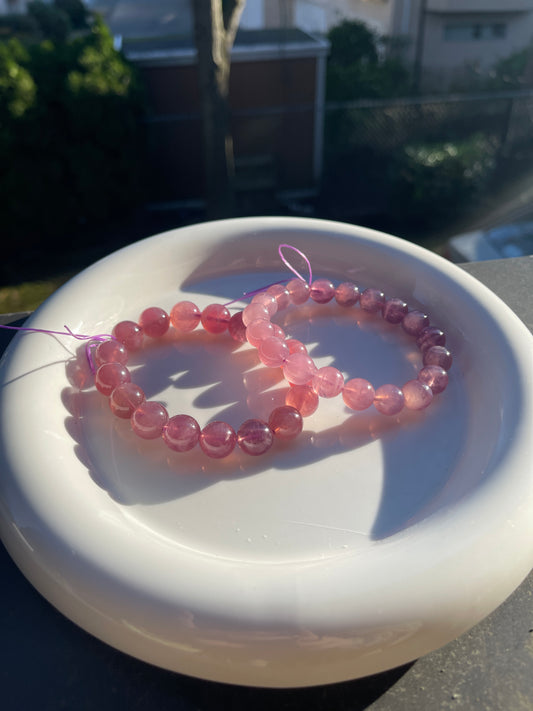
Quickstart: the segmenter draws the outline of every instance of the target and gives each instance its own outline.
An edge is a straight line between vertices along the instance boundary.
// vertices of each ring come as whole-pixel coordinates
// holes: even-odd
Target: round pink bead
[[[446,342],[446,338],[444,332],[436,327],[430,326],[423,329],[417,338],[416,343],[423,354],[428,348],[438,345],[443,347]]]
[[[231,337],[236,341],[242,343],[246,342],[246,327],[243,322],[242,315],[242,310],[232,315],[228,325],[228,331]]]
[[[444,391],[448,385],[449,377],[446,371],[442,367],[435,365],[429,365],[421,369],[418,375],[419,380],[430,387],[434,394],[437,394]]]
[[[314,413],[317,409],[319,404],[319,396],[312,387],[305,385],[296,385],[289,388],[285,400],[286,405],[291,406],[298,410],[303,417],[307,417]]]
[[[312,380],[312,386],[319,396],[319,397],[330,398],[337,396],[343,390],[344,382],[344,378],[342,373],[338,369],[331,366],[326,366],[319,369],[313,377]]]
[[[201,311],[195,304],[189,301],[182,301],[175,304],[171,310],[170,319],[173,326],[178,332],[189,332],[195,329],[201,321]]]
[[[292,303],[296,305],[300,305],[304,303],[308,300],[310,292],[310,288],[308,283],[299,278],[296,278],[289,281],[286,288],[289,293]]]
[[[292,439],[299,435],[303,428],[303,419],[301,414],[296,408],[286,405],[276,408],[270,415],[268,424],[275,436],[281,439]]]
[[[237,436],[234,430],[229,424],[222,421],[213,421],[204,427],[200,434],[199,443],[202,450],[208,457],[219,459],[228,456],[234,450],[237,440]]]
[[[131,378],[130,374],[126,367],[119,363],[105,363],[98,368],[95,377],[95,385],[98,391],[107,396],[111,394],[114,389],[123,383],[130,382]]]
[[[433,393],[430,387],[419,380],[410,380],[401,388],[404,395],[404,399],[405,407],[412,410],[420,410],[426,408],[431,402],[433,398]]]
[[[375,395],[374,389],[370,382],[361,378],[356,378],[348,380],[344,386],[342,393],[343,399],[346,405],[351,409],[361,411],[370,407],[373,403]]]
[[[109,340],[100,343],[95,350],[94,358],[96,366],[99,366],[105,363],[115,362],[124,365],[128,362],[128,352],[124,344],[116,340]]]
[[[335,294],[335,299],[338,304],[343,307],[350,307],[356,304],[360,297],[359,288],[354,283],[348,282],[343,282],[336,287]]]
[[[168,413],[164,406],[158,402],[152,401],[144,401],[133,413],[130,420],[132,429],[138,436],[144,439],[155,439],[162,435],[163,429],[168,420]]]
[[[128,382],[116,387],[112,392],[109,400],[110,408],[115,416],[125,419],[129,419],[133,413],[145,400],[145,395],[142,389],[138,385]]]
[[[287,359],[284,364],[283,369],[284,376],[287,381],[295,385],[303,385],[309,382],[317,370],[317,369],[312,359],[307,355],[303,353],[292,353]]]
[[[266,293],[275,297],[277,302],[278,310],[280,311],[288,307],[291,301],[289,292],[286,287],[281,284],[274,284],[267,289]]]
[[[413,310],[408,312],[404,317],[402,322],[402,327],[405,331],[407,333],[412,336],[418,336],[423,329],[429,326],[429,316],[417,310]]]
[[[251,303],[256,303],[261,305],[265,307],[268,311],[270,316],[272,316],[277,312],[278,308],[278,304],[276,299],[274,295],[264,292],[260,292],[253,297]]]
[[[303,353],[307,355],[308,352],[306,347],[300,340],[290,338],[285,341],[288,347],[291,354],[296,353]]]
[[[164,310],[158,307],[149,307],[143,311],[138,322],[146,335],[152,338],[158,338],[163,336],[168,331],[170,324],[170,317]]]
[[[261,304],[257,303],[252,303],[244,308],[243,312],[243,323],[247,326],[253,321],[262,319],[269,321],[271,316],[267,307]]]
[[[290,354],[289,348],[284,341],[274,337],[270,337],[260,342],[258,349],[260,361],[267,367],[281,367]]]
[[[360,296],[360,306],[364,311],[375,313],[380,311],[383,309],[385,302],[385,296],[383,292],[376,288],[366,288]]]
[[[396,386],[389,383],[378,388],[375,393],[374,402],[375,408],[382,414],[391,416],[397,414],[403,409],[405,401],[402,390]]]
[[[121,321],[113,329],[112,334],[126,347],[128,351],[135,351],[141,349],[143,342],[143,330],[138,324],[132,321]]]
[[[408,306],[402,299],[396,298],[391,298],[386,300],[383,311],[383,318],[390,323],[395,324],[401,323],[408,311]]]
[[[230,313],[227,308],[219,304],[210,304],[202,311],[201,318],[201,322],[204,329],[208,332],[214,334],[219,334],[224,332],[227,330],[231,317]]]
[[[425,351],[423,355],[423,363],[425,366],[434,365],[442,367],[444,370],[448,371],[451,367],[453,361],[452,354],[443,346],[432,346]]]
[[[171,449],[178,452],[185,452],[191,450],[198,443],[200,435],[200,427],[197,421],[193,417],[183,414],[172,416],[163,428],[162,437],[166,445]]]
[[[310,291],[310,296],[313,301],[320,304],[327,303],[335,297],[335,288],[332,282],[327,279],[317,279],[311,284]]]
[[[273,337],[283,340],[287,339],[286,338],[286,334],[284,330],[277,324],[273,322]]]
[[[273,325],[270,321],[259,319],[248,324],[246,331],[246,337],[248,342],[255,347],[259,347],[261,342],[273,336],[274,329]]]
[[[242,424],[237,433],[237,441],[240,448],[247,454],[254,456],[258,456],[263,454],[270,449],[273,443],[274,436],[272,431],[266,422],[258,419],[249,419]]]

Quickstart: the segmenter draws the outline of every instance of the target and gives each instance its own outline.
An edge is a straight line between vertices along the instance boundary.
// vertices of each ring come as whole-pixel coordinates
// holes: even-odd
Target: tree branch
[[[240,20],[246,1],[247,0],[226,0],[223,4],[223,19],[225,34],[225,39],[227,50],[229,53],[233,45],[238,28]]]

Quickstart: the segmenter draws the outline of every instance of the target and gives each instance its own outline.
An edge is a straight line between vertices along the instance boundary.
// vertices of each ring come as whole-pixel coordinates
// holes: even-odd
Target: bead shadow
[[[66,427],[77,443],[76,453],[98,485],[106,489],[112,497],[123,505],[154,505],[186,496],[222,481],[254,476],[271,469],[306,475],[301,468],[379,442],[383,451],[383,477],[380,506],[371,530],[371,538],[383,538],[431,513],[445,493],[449,471],[433,463],[430,476],[420,477],[420,470],[446,442],[439,441],[438,421],[442,417],[451,418],[451,401],[457,399],[448,391],[423,412],[404,411],[397,417],[388,418],[371,410],[355,414],[343,405],[341,398],[322,402],[316,414],[304,421],[304,432],[294,442],[277,442],[267,454],[254,459],[237,450],[224,460],[211,460],[197,449],[182,455],[169,450],[159,441],[142,441],[132,433],[128,423],[111,416],[106,398],[93,391],[80,393]],[[183,335],[172,334],[134,354],[130,362],[135,380],[145,391],[147,398],[162,401],[172,414],[194,412],[202,427],[209,419],[223,419],[236,427],[245,419],[256,416],[267,420],[270,410],[283,403],[286,390],[280,370],[261,367],[255,350],[237,345],[226,335],[214,336],[201,330]],[[309,344],[309,352],[319,365],[332,364],[351,377],[366,377],[377,386],[387,381],[400,384],[415,376],[420,364],[415,343],[401,329],[357,308],[342,309],[334,304],[322,305],[312,303],[285,311],[276,319],[289,334]],[[88,379],[83,371],[84,347],[69,368],[85,383]],[[453,440],[461,446],[462,417],[455,416]],[[212,294],[213,284],[202,287]],[[202,409],[210,416],[200,419]],[[369,471],[367,482],[377,473]]]

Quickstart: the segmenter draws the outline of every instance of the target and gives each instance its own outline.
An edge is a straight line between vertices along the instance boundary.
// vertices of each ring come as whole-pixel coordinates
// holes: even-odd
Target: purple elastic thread
[[[283,243],[279,245],[278,252],[281,260],[287,268],[295,274],[297,278],[311,285],[312,279],[312,269],[310,261],[304,253],[297,248],[291,245]],[[308,281],[291,265],[282,252],[283,248],[291,249],[302,257],[306,263],[309,273]],[[248,292],[244,293],[239,297],[223,304],[226,307],[240,301],[254,296],[265,291],[272,286],[280,284],[284,284],[288,281],[286,279],[270,283],[266,285]]]
[[[305,282],[310,286],[312,282],[312,269],[311,264],[309,260],[305,254],[297,248],[291,245],[287,244],[280,244],[278,248],[278,252],[283,263],[300,279]],[[288,261],[284,256],[282,252],[282,248],[286,248],[292,250],[302,257],[306,263],[309,273],[308,282],[304,278]]]
[[[79,334],[75,334],[68,326],[64,325],[65,331],[58,331],[47,329],[42,329],[27,327],[21,327],[5,325],[0,324],[0,328],[11,330],[49,334],[47,335],[65,335],[70,336],[78,340],[85,340],[102,342],[110,339],[117,340],[113,335],[109,334],[85,335]],[[94,375],[96,369],[93,357],[92,350],[96,345],[95,343],[88,343],[85,347],[86,356],[91,370]]]

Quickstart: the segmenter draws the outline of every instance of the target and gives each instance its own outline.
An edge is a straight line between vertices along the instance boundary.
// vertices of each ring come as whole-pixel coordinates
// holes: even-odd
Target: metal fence
[[[278,106],[233,112],[233,126],[239,182],[245,187],[252,199],[261,199],[261,190],[272,198],[280,193],[313,194],[313,184],[300,176],[320,177],[314,188],[317,203],[315,213],[341,219],[359,219],[361,215],[389,212],[394,201],[404,221],[425,210],[430,203],[458,207],[462,200],[473,200],[472,196],[487,184],[489,175],[504,166],[511,172],[522,155],[522,166],[533,157],[533,91],[426,96],[422,97],[326,103],[320,116],[313,105]],[[175,114],[148,119],[146,128],[151,147],[152,201],[173,203],[186,202],[192,185],[200,185],[202,167],[199,159],[200,115]],[[431,171],[431,153],[422,176],[411,163],[406,171],[402,162],[410,150],[448,144],[452,148],[462,145],[461,163],[446,174],[437,166]],[[318,169],[311,170],[309,152],[316,119],[325,127]],[[424,201],[416,198],[417,180],[424,185]],[[189,163],[183,161],[184,144],[190,148]],[[185,139],[195,126],[194,136]]]
[[[340,140],[354,147],[364,146],[389,151],[410,142],[457,140],[467,138],[476,132],[481,132],[495,140],[502,151],[508,151],[523,141],[533,141],[533,91],[425,96],[424,97],[327,103],[325,107],[326,129],[326,149],[339,145]]]

